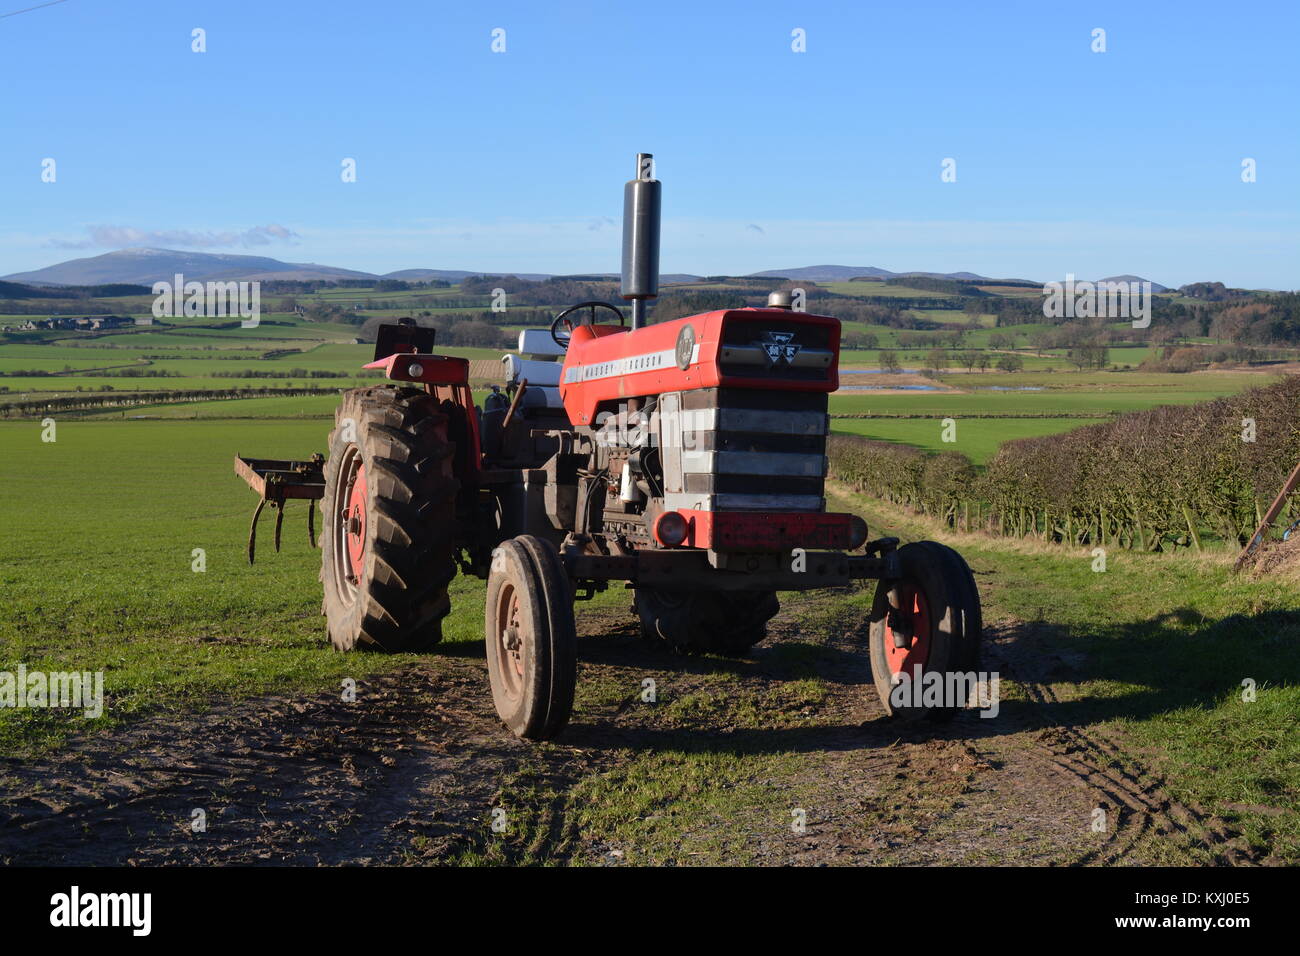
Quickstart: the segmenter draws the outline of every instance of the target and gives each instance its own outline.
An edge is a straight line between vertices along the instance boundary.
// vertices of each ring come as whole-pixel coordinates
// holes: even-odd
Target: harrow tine
[[[274,542],[275,550],[278,554],[281,549],[281,532],[286,502],[279,502],[273,506],[276,512],[276,519],[274,531]]]
[[[250,527],[247,548],[247,553],[248,561],[250,565],[254,564],[256,534],[257,523],[261,513],[267,502],[266,498],[262,498],[259,502],[255,510]]]

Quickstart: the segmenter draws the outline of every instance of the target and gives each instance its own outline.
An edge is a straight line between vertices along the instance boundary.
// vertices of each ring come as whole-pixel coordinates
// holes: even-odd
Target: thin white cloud
[[[65,249],[119,248],[142,246],[182,247],[202,249],[228,247],[255,247],[281,243],[292,244],[299,239],[298,233],[278,223],[253,227],[240,231],[146,230],[120,225],[93,225],[86,227],[87,238],[71,240],[57,238],[49,240],[48,246]]]

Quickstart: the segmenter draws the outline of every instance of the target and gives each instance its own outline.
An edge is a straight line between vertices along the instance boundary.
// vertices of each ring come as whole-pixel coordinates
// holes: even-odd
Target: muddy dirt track
[[[817,592],[782,610],[767,641],[746,661],[676,658],[638,641],[630,615],[580,610],[581,682],[616,690],[580,700],[572,724],[557,743],[540,748],[515,740],[494,718],[482,657],[477,646],[452,645],[399,672],[360,684],[354,704],[332,695],[263,698],[197,715],[149,719],[119,731],[74,741],[50,759],[0,762],[0,861],[17,864],[429,864],[484,857],[492,842],[491,809],[503,803],[503,786],[525,774],[531,792],[544,793],[526,859],[573,863],[938,864],[1032,864],[1251,863],[1229,831],[1170,798],[1156,778],[1095,729],[1062,722],[1070,663],[1043,653],[1033,626],[1007,621],[988,624],[984,668],[1001,671],[1005,683],[1000,716],[990,721],[966,711],[949,725],[909,727],[887,719],[874,695],[864,649],[865,622],[856,610],[830,627],[808,624],[808,608],[835,608],[839,595]],[[577,826],[574,788],[652,752],[754,756],[759,789],[798,791],[807,828],[793,833],[789,811],[713,820],[744,851],[733,860],[701,849],[716,844],[698,825],[653,853]],[[726,699],[752,716],[732,719],[726,708],[694,715],[670,704],[717,684],[723,677]],[[809,700],[788,693],[791,678],[813,678],[825,691]],[[642,703],[638,693],[647,675],[660,687],[658,704]],[[191,826],[196,808],[206,813],[206,832]],[[1093,832],[1098,808],[1106,813],[1106,832]]]

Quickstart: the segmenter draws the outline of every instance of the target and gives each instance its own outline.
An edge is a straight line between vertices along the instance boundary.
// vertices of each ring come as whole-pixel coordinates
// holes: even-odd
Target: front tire
[[[521,535],[503,543],[494,551],[487,586],[485,622],[486,655],[494,704],[501,720],[519,737],[531,740],[552,740],[566,725],[572,712],[576,680],[577,643],[572,600],[567,576],[555,547],[533,536]]]
[[[939,543],[926,541],[909,544],[897,549],[902,575],[894,581],[880,581],[874,601],[869,634],[869,654],[875,688],[886,711],[893,717],[913,720],[948,721],[969,701],[982,638],[982,620],[978,593],[969,567],[957,552]],[[900,610],[892,611],[888,594],[895,588]],[[925,693],[925,688],[937,686],[942,690],[936,697]],[[949,675],[961,675],[960,681]]]
[[[421,651],[441,640],[441,621],[451,609],[447,588],[455,572],[454,552],[455,501],[459,486],[453,471],[454,446],[447,440],[447,418],[433,397],[420,390],[392,386],[347,390],[336,413],[325,470],[322,542],[323,607],[331,643],[337,650],[372,649],[390,652]]]

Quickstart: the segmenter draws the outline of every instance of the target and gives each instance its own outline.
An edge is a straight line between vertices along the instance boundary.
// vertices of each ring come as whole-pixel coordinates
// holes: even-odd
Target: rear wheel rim
[[[927,598],[923,589],[911,581],[899,584],[899,594],[902,613],[911,619],[913,635],[905,647],[896,647],[895,635],[890,623],[890,616],[886,616],[884,630],[884,652],[891,676],[895,681],[902,679],[909,680],[913,678],[915,667],[920,666],[922,672],[926,671],[931,648],[931,624]]]
[[[532,638],[521,611],[518,591],[511,583],[505,582],[498,595],[496,611],[496,638],[492,649],[505,696],[511,703],[516,702],[521,698],[524,684],[525,643]]]
[[[350,605],[355,602],[361,578],[364,572],[367,523],[367,487],[364,464],[357,446],[349,445],[342,454],[332,507],[336,525],[335,532],[331,537],[333,577],[336,592],[344,603]]]

